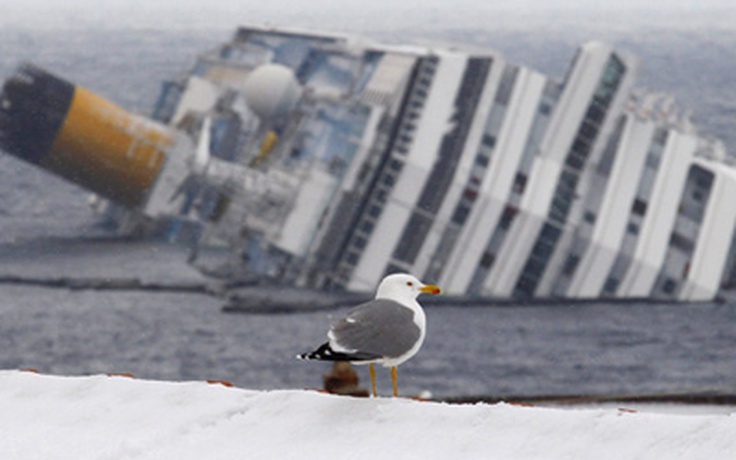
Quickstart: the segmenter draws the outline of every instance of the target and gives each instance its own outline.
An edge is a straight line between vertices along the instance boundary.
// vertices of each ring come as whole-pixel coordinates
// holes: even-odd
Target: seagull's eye
[[[413,286],[414,284],[413,282],[409,281],[407,282],[407,286]]]

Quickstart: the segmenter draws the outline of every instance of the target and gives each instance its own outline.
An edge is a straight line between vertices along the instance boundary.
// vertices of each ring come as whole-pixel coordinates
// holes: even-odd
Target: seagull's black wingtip
[[[297,359],[304,360],[337,361],[345,361],[354,363],[364,361],[372,361],[381,357],[373,354],[359,352],[350,354],[333,350],[328,341],[315,350],[311,352],[297,355]]]
[[[297,355],[297,359],[306,360],[320,360],[325,361],[346,360],[350,359],[344,359],[348,356],[343,353],[338,353],[333,350],[330,346],[328,342],[326,342],[319,347],[314,351]]]

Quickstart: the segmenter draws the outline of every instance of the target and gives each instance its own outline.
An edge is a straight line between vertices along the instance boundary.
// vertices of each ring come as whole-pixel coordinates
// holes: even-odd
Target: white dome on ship
[[[282,65],[276,64],[265,64],[252,71],[248,76],[244,84],[244,95],[249,108],[259,117],[263,119],[270,119],[285,116],[295,107],[302,94],[302,87],[296,78],[292,70]]]

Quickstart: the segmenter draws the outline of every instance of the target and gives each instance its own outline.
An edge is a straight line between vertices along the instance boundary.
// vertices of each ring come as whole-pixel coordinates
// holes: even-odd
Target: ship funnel
[[[30,64],[24,64],[5,82],[0,99],[0,147],[12,155],[49,171],[126,207],[133,208],[144,204],[166,158],[166,150],[174,141],[173,134],[165,127],[130,113],[107,100],[83,88],[70,83]]]

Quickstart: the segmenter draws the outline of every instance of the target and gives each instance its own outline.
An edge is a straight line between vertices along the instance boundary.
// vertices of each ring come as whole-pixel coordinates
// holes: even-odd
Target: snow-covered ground
[[[17,371],[4,371],[0,373],[0,450],[3,459],[205,459],[328,459],[332,458],[503,459],[732,459],[736,448],[736,417],[731,413],[689,413],[685,411],[662,413],[615,408],[574,409],[526,407],[504,404],[452,405],[392,398],[362,399],[332,396],[304,390],[252,391],[201,382],[162,382],[110,376],[62,377]]]

